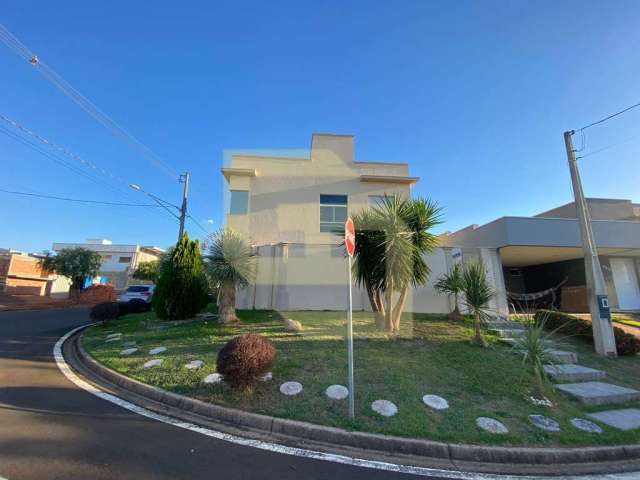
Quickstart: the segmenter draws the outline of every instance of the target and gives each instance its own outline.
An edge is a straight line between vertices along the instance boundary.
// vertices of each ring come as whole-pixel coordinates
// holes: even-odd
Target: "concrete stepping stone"
[[[493,329],[490,330],[499,336],[504,338],[515,339],[521,337],[525,335],[525,329],[507,328],[505,329]]]
[[[303,391],[303,387],[301,383],[293,381],[289,381],[282,384],[279,389],[282,394],[289,396],[293,396],[298,394]]]
[[[387,417],[395,416],[398,411],[397,406],[393,403],[387,400],[377,400],[372,402],[371,406],[372,410],[381,415]]]
[[[143,367],[146,369],[155,367],[161,365],[161,364],[163,360],[161,359],[153,359],[155,360],[150,360],[145,363],[144,363]]]
[[[272,372],[267,372],[260,377],[260,381],[264,382],[271,381],[273,377]]]
[[[559,350],[550,350],[549,353],[554,359],[556,361],[565,364],[576,364],[578,360],[577,361],[577,356],[574,352]]]
[[[476,420],[476,426],[481,429],[490,433],[497,434],[505,434],[509,432],[508,428],[501,422],[495,419],[487,417],[478,417]]]
[[[114,337],[112,338],[106,339],[105,342],[106,343],[120,342],[123,339],[120,337]]]
[[[213,373],[213,374],[208,375],[204,378],[203,382],[209,384],[217,384],[221,383],[223,379],[221,374],[217,373]]]
[[[204,363],[202,360],[194,360],[184,365],[184,367],[191,370],[198,369],[202,367]]]
[[[590,417],[611,427],[621,430],[626,431],[640,428],[640,409],[634,408],[630,408],[628,409],[608,410],[594,413],[586,414]]]
[[[423,396],[422,399],[423,403],[429,407],[435,410],[445,410],[449,408],[449,404],[448,404],[447,400],[439,396],[435,395],[428,394]]]
[[[123,343],[123,345],[126,347],[132,347],[136,346],[136,341],[128,341]]]
[[[549,418],[542,415],[529,415],[529,421],[535,426],[541,429],[552,432],[560,432],[560,425],[554,420]]]
[[[599,434],[604,433],[601,427],[595,423],[588,420],[583,419],[579,418],[573,418],[569,421],[574,427],[585,432]]]
[[[559,384],[555,385],[555,388],[569,395],[585,405],[593,405],[618,404],[640,399],[640,391],[603,382],[592,381],[587,382]]]
[[[152,355],[156,355],[164,352],[168,349],[166,347],[160,346],[161,347],[156,347],[149,350],[149,354]]]
[[[136,348],[129,348],[122,350],[120,353],[121,356],[128,356],[133,354],[134,353],[139,349]]]
[[[340,385],[331,385],[326,389],[325,393],[328,398],[335,400],[342,400],[348,397],[349,393],[348,389],[344,386]]]
[[[581,382],[597,380],[604,378],[606,376],[606,372],[574,364],[559,364],[557,365],[544,365],[545,372],[555,380],[565,382]]]
[[[512,346],[516,346],[518,343],[518,339],[514,338],[500,337],[499,340],[502,343]],[[548,347],[553,347],[554,345],[553,341],[549,340],[543,340],[543,344]]]
[[[107,340],[120,337],[122,336],[122,333],[113,333],[106,336],[106,338]]]

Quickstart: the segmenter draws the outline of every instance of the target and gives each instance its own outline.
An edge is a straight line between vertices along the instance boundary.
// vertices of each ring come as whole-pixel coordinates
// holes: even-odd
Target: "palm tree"
[[[357,283],[366,288],[375,314],[378,326],[389,332],[399,332],[400,321],[409,288],[424,285],[430,273],[430,269],[423,257],[437,247],[437,236],[429,230],[441,222],[441,208],[434,202],[422,199],[411,200],[385,196],[378,205],[361,212],[354,217],[356,229],[356,245],[354,271]],[[393,297],[397,292],[398,298],[394,306]]]
[[[475,337],[473,341],[486,348],[488,345],[481,332],[481,322],[490,317],[489,313],[488,304],[495,293],[488,282],[484,265],[481,261],[466,264],[463,269],[462,276],[462,280],[464,296],[464,304],[473,316]]]
[[[217,232],[205,258],[205,269],[210,278],[212,283],[218,290],[217,302],[219,310],[219,319],[224,324],[230,324],[239,322],[235,311],[236,287],[245,286],[253,281],[255,274],[255,256],[250,245],[240,234],[229,228],[225,228]]]
[[[463,279],[462,264],[456,263],[450,271],[439,278],[434,286],[437,291],[443,294],[452,295],[454,299],[454,308],[451,314],[451,317],[458,320],[461,316],[458,305],[459,294],[463,291]]]

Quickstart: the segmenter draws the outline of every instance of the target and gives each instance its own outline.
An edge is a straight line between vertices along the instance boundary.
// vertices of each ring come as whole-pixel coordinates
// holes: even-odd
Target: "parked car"
[[[118,302],[125,303],[129,303],[133,300],[137,302],[142,301],[150,305],[153,295],[155,289],[155,285],[131,285],[118,297]]]

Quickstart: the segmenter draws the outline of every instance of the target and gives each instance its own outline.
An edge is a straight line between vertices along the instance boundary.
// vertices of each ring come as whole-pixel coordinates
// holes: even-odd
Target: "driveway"
[[[9,480],[22,479],[44,480],[49,479],[173,479],[278,479],[368,479],[408,479],[412,476],[274,453],[233,444],[142,417],[96,397],[75,386],[59,370],[53,358],[52,351],[55,342],[70,329],[88,322],[88,310],[79,308],[64,310],[6,312],[0,313],[0,476]]]

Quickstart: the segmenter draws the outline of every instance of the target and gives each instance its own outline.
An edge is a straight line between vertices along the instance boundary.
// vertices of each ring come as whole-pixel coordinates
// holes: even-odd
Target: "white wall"
[[[348,266],[341,247],[329,245],[312,245],[292,244],[288,245],[260,246],[257,261],[256,283],[238,292],[237,306],[244,309],[309,310],[346,310],[347,304]],[[445,249],[438,249],[425,258],[432,270],[429,282],[424,286],[410,292],[405,305],[405,311],[421,313],[447,313],[451,311],[450,301],[446,296],[440,295],[433,289],[433,282],[448,269]],[[366,290],[353,286],[353,310],[371,310]]]

